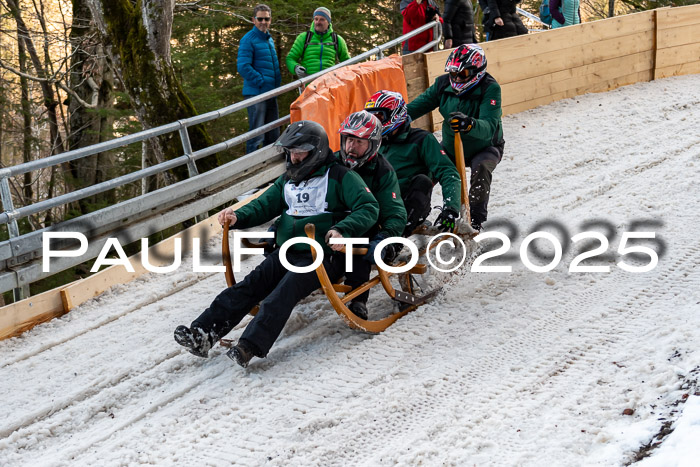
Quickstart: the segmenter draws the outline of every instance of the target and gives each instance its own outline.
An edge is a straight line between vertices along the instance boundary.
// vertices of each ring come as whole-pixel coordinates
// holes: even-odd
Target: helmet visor
[[[382,124],[384,124],[388,122],[391,118],[391,111],[387,109],[383,108],[367,108],[369,109],[364,109],[366,110],[378,118]]]
[[[480,68],[473,66],[469,66],[458,72],[449,72],[450,77],[455,81],[467,81],[473,79],[481,70]]]

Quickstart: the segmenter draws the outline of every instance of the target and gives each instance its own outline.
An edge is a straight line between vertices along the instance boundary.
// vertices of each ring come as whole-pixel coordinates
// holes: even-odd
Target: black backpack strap
[[[306,36],[302,52],[298,60],[300,64],[304,56],[306,50],[309,44],[313,34],[311,31],[306,31]]]
[[[340,60],[339,55],[339,48],[338,37],[337,33],[333,32],[331,35],[333,43],[334,48],[336,53],[336,59],[339,60]]]

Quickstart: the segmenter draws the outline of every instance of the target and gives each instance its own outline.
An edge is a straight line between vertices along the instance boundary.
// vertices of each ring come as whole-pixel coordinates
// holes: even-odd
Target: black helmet
[[[295,182],[299,182],[305,179],[326,161],[329,153],[329,145],[327,133],[321,125],[315,122],[306,120],[302,120],[291,124],[280,136],[274,145],[284,149],[286,161],[286,172],[289,178]],[[303,151],[309,151],[310,153],[303,161],[298,164],[292,164],[290,154],[290,149],[295,149]]]

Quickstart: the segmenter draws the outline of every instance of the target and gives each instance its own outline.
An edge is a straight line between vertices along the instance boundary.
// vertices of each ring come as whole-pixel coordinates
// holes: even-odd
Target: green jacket
[[[379,214],[377,226],[367,235],[372,236],[380,234],[386,238],[401,237],[407,222],[407,213],[401,195],[396,172],[385,158],[378,154],[373,160],[355,170],[371,190],[379,204]],[[340,161],[340,153],[336,152],[335,157]]]
[[[350,58],[345,40],[341,36],[337,35],[338,50],[335,49],[332,36],[333,32],[332,25],[329,25],[327,32],[320,37],[314,30],[313,22],[310,29],[312,36],[306,49],[304,52],[304,46],[307,35],[306,31],[297,36],[286,58],[286,64],[291,74],[294,75],[296,65],[300,65],[304,67],[308,75],[316,73],[324,69],[330,68],[336,64],[336,57],[340,63]]]
[[[399,128],[396,134],[386,136],[383,140],[379,152],[386,158],[396,171],[402,193],[406,193],[412,178],[419,174],[427,175],[433,180],[437,179],[441,185],[443,193],[444,205],[459,212],[461,201],[460,191],[461,185],[459,174],[454,165],[449,159],[434,136],[429,132],[421,129],[411,128],[409,123]]]
[[[313,173],[312,176],[298,184],[292,183],[285,174],[281,175],[268,190],[259,197],[235,211],[237,217],[236,228],[244,229],[257,226],[280,216],[277,221],[276,244],[280,246],[286,241],[295,237],[306,237],[304,227],[308,222],[316,225],[315,239],[323,246],[326,255],[332,252],[325,242],[325,235],[332,228],[337,230],[346,238],[363,236],[378,221],[379,207],[376,199],[359,175],[333,160],[330,160]],[[310,203],[297,206],[306,207],[314,213],[309,215],[297,214],[293,201],[297,195],[300,202],[305,193],[297,191],[315,185],[317,191],[312,191]],[[294,250],[310,251],[307,244],[296,244]],[[313,193],[325,193],[325,197],[315,200]],[[307,195],[305,201],[310,200]]]
[[[444,119],[442,126],[442,145],[453,160],[455,155],[454,148],[454,133],[449,125],[450,112],[461,112],[475,119],[475,126],[467,133],[461,134],[465,157],[467,160],[489,146],[496,146],[503,143],[501,96],[501,88],[494,78],[486,72],[483,79],[473,88],[460,96],[456,95],[449,82],[449,75],[444,75],[437,78],[432,86],[427,89],[407,106],[409,115],[414,120],[438,107]]]

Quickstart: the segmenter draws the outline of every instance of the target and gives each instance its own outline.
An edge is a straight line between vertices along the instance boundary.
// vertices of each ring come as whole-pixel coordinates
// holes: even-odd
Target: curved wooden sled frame
[[[371,333],[381,333],[399,319],[426,302],[439,292],[441,288],[430,291],[420,297],[413,294],[411,276],[423,274],[427,271],[427,265],[419,263],[407,272],[402,273],[402,291],[396,290],[390,282],[390,277],[395,274],[377,268],[377,274],[362,285],[354,289],[346,285],[332,283],[322,262],[316,270],[322,291],[335,310],[351,328]],[[350,311],[346,304],[359,295],[380,284],[390,298],[404,304],[404,308],[380,320],[363,320]],[[468,201],[465,160],[459,131],[455,135],[455,164],[459,173],[461,182],[460,189],[461,200],[460,217],[454,233],[469,240],[479,233],[471,229]],[[229,223],[227,220],[223,228],[222,251],[226,280],[229,287],[236,284],[231,261],[229,239]],[[442,232],[433,227],[419,227],[412,234],[427,235],[435,235]],[[305,234],[311,239],[315,239],[315,226],[308,223],[305,227]],[[246,247],[259,248],[263,245],[242,239]],[[355,248],[353,254],[367,254],[367,248]],[[220,345],[230,347],[233,343],[227,339],[220,339]],[[258,311],[259,307],[255,306],[248,314],[255,315]],[[312,247],[311,249],[313,260],[317,258],[317,251]],[[394,267],[404,266],[406,262],[401,262]],[[427,250],[422,250],[420,256],[427,254]],[[431,247],[437,246],[435,241]],[[341,298],[338,294],[346,294]]]

